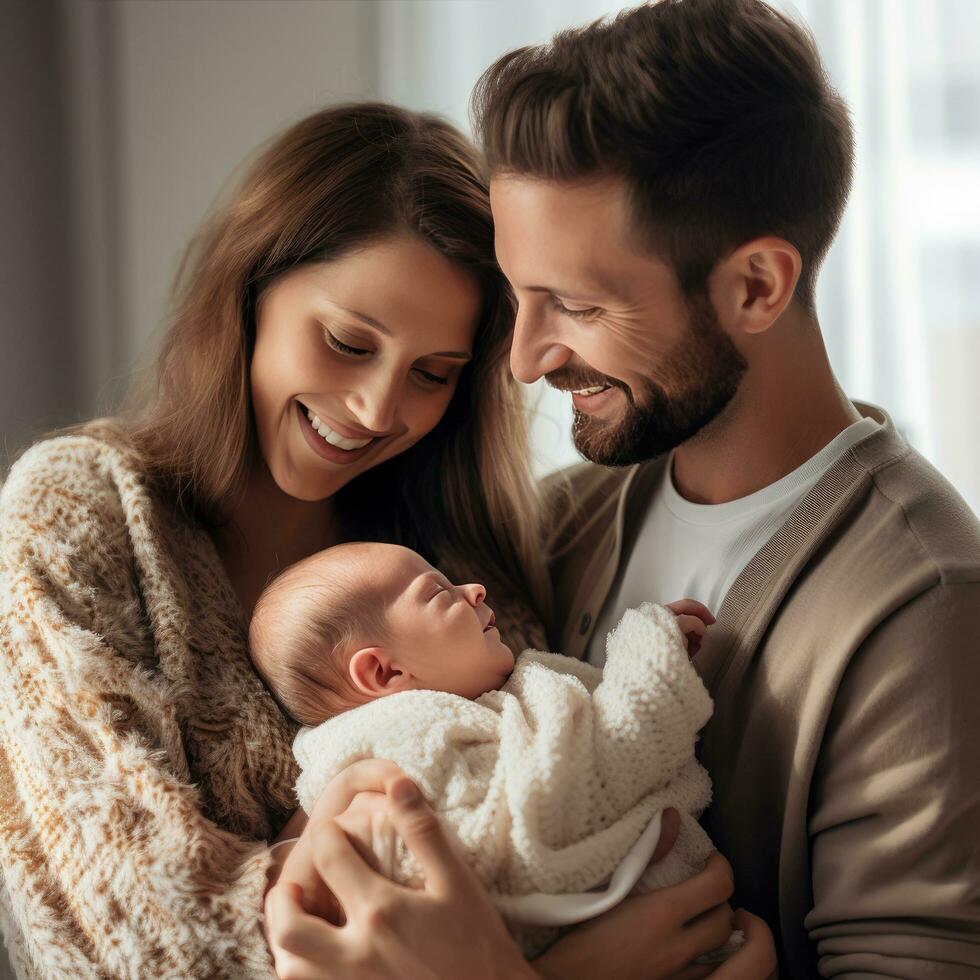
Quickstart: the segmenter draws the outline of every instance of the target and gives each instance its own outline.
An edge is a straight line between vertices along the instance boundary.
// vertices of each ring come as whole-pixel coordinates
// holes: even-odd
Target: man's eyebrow
[[[374,328],[386,336],[391,337],[392,333],[386,326],[375,318],[359,311],[335,304],[340,310]],[[464,351],[442,351],[426,355],[430,357],[439,357],[467,361],[472,360],[472,353]]]
[[[535,285],[524,287],[527,292],[545,293],[558,296],[575,301],[582,302],[590,302],[594,301],[595,297],[585,297],[580,295],[576,295],[573,291],[567,291],[554,287],[550,287]]]

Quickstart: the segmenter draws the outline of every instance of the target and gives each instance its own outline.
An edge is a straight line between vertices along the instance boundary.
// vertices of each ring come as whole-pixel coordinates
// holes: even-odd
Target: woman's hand
[[[340,773],[320,796],[302,836],[288,856],[278,880],[266,895],[266,931],[280,980],[338,979],[359,977],[432,978],[465,976],[475,978],[531,978],[535,975],[511,939],[476,878],[453,849],[438,820],[412,782],[393,764],[367,759]],[[396,885],[373,870],[336,820],[358,793],[382,791],[387,797],[390,822],[423,867],[426,883],[421,891]]]

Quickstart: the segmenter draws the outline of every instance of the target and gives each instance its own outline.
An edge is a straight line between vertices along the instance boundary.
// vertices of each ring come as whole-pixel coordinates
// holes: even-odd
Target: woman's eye
[[[417,373],[425,382],[438,385],[447,385],[449,380],[448,376],[437,375],[422,369],[416,369]]]
[[[349,356],[362,357],[371,353],[372,351],[354,347],[341,341],[328,330],[326,330],[325,335],[329,346],[339,352]]]
[[[563,304],[558,297],[552,296],[551,299],[553,306],[562,314],[574,319],[582,319],[586,320],[595,318],[602,310],[597,307],[592,307],[579,310],[570,308]]]

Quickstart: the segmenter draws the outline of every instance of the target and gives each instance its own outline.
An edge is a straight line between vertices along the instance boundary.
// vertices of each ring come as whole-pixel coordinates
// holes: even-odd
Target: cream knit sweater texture
[[[0,492],[0,925],[18,978],[274,978],[260,920],[270,840],[296,806],[293,789],[298,773],[290,747],[297,725],[283,715],[250,665],[245,618],[208,533],[151,492],[139,463],[114,425],[104,423],[35,445],[16,462]]]
[[[608,658],[604,669],[554,654],[525,650],[504,686],[472,701],[449,693],[425,690],[403,692],[373,701],[297,733],[293,749],[301,769],[295,792],[308,813],[329,780],[351,762],[370,757],[391,759],[414,779],[458,841],[469,864],[491,895],[582,893],[606,884],[656,813],[673,806],[682,814],[679,838],[666,859],[651,867],[644,877],[645,888],[664,887],[686,879],[702,868],[713,846],[696,819],[710,802],[710,781],[693,755],[697,734],[711,715],[711,698],[690,662],[675,615],[661,606],[648,604],[627,611],[607,640]],[[421,868],[408,850],[398,842],[393,867],[394,879],[411,885],[422,882]],[[557,934],[510,925],[527,953],[535,953]]]

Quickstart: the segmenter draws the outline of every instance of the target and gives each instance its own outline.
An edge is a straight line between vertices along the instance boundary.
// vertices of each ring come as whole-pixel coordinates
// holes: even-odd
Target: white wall
[[[230,175],[265,139],[325,103],[377,97],[376,4],[357,0],[177,2],[170,0],[0,2],[0,129],[4,142],[0,163],[0,479],[4,457],[37,433],[100,411],[119,393],[134,365],[145,360],[166,313],[168,292],[182,249]],[[13,976],[0,947],[0,980]]]
[[[70,324],[70,294],[63,277],[70,264],[70,251],[63,232],[68,204],[68,182],[60,162],[65,155],[59,25],[56,9],[12,4],[0,7],[0,130],[4,148],[0,152],[0,395],[0,476],[5,450],[14,451],[24,431],[40,431],[58,424],[73,411],[77,398],[75,375],[76,335]],[[40,376],[48,383],[37,384]]]
[[[183,249],[220,192],[261,145],[286,126],[323,105],[347,99],[374,97],[376,90],[373,5],[354,2],[250,2],[243,0],[203,3],[157,0],[112,5],[111,56],[114,60],[114,82],[111,93],[113,175],[117,182],[108,195],[114,217],[113,250],[102,273],[116,294],[115,348],[118,368],[124,371],[145,358],[166,316],[170,288]]]

